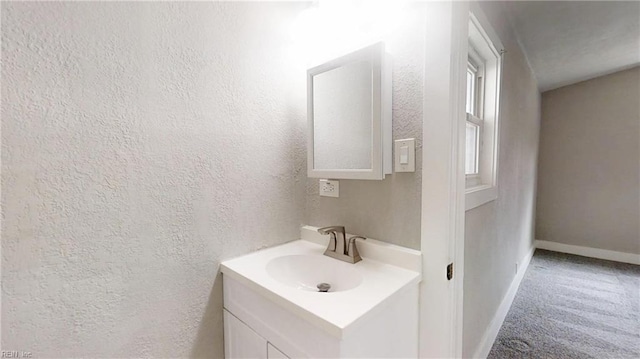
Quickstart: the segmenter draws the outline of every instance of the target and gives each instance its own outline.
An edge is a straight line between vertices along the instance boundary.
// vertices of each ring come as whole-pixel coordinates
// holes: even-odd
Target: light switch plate
[[[410,138],[408,139],[402,139],[394,141],[394,168],[395,172],[415,172],[415,138]]]
[[[319,181],[319,192],[320,196],[331,197],[339,197],[339,181],[337,180],[321,179]]]

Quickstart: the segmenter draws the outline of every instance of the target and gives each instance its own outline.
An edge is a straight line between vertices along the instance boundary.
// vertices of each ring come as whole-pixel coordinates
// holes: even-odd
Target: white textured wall
[[[523,258],[532,247],[535,209],[536,171],[540,116],[540,97],[535,79],[503,11],[503,4],[498,2],[488,2],[480,4],[508,52],[504,56],[499,129],[499,146],[498,199],[466,212],[465,227],[463,357],[472,356],[515,276],[515,263]]]
[[[635,68],[546,92],[542,96],[542,119],[540,151],[536,235],[537,239],[608,250],[640,254],[640,66]]]
[[[291,77],[288,24],[301,5],[280,3],[2,3],[2,12],[2,333],[2,349],[31,351],[34,357],[219,357],[223,356],[221,279],[217,275],[219,260],[298,238],[304,201],[305,165],[305,73]]]
[[[416,173],[393,173],[381,181],[353,180],[340,180],[340,198],[320,197],[318,193],[318,179],[307,178],[306,223],[317,226],[344,225],[349,232],[416,249],[420,249],[422,145],[423,98],[424,58],[425,54],[424,43],[424,4],[411,3],[404,9],[402,27],[384,38],[386,51],[393,57],[393,139],[416,138]]]

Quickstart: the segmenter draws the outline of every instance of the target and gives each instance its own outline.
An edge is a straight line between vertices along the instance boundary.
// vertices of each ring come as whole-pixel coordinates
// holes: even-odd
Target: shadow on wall
[[[190,354],[190,358],[224,358],[224,341],[222,335],[217,336],[213,333],[223,333],[223,295],[222,274],[218,271],[206,305],[204,313],[199,325],[195,339]]]

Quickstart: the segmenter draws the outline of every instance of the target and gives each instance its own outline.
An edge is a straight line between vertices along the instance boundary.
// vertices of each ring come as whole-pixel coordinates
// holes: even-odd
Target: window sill
[[[467,189],[465,195],[465,212],[475,208],[497,199],[497,189],[495,186],[483,185],[472,187]]]

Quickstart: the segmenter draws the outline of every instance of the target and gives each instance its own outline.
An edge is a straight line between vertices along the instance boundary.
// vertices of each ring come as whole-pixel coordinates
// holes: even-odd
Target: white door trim
[[[462,323],[464,252],[465,181],[464,170],[464,152],[459,150],[464,144],[464,92],[466,68],[466,57],[468,13],[468,4],[460,2],[426,2],[425,65],[424,88],[422,205],[421,224],[421,246],[423,262],[423,279],[420,290],[420,358],[441,358],[462,357]],[[450,282],[446,277],[446,267],[454,261],[454,277]]]
[[[453,235],[450,241],[451,245],[450,251],[453,255],[454,268],[453,299],[454,300],[452,337],[453,343],[453,353],[455,358],[462,358],[463,343],[464,269],[466,198],[465,153],[466,134],[465,130],[466,122],[466,72],[468,60],[468,36],[469,2],[454,2],[453,9],[453,25],[451,63],[458,65],[452,67],[451,76],[452,85],[451,90],[452,94],[451,107],[452,136],[457,139],[452,150],[452,156],[455,160],[451,180],[453,192],[452,200],[454,204],[452,214]]]

